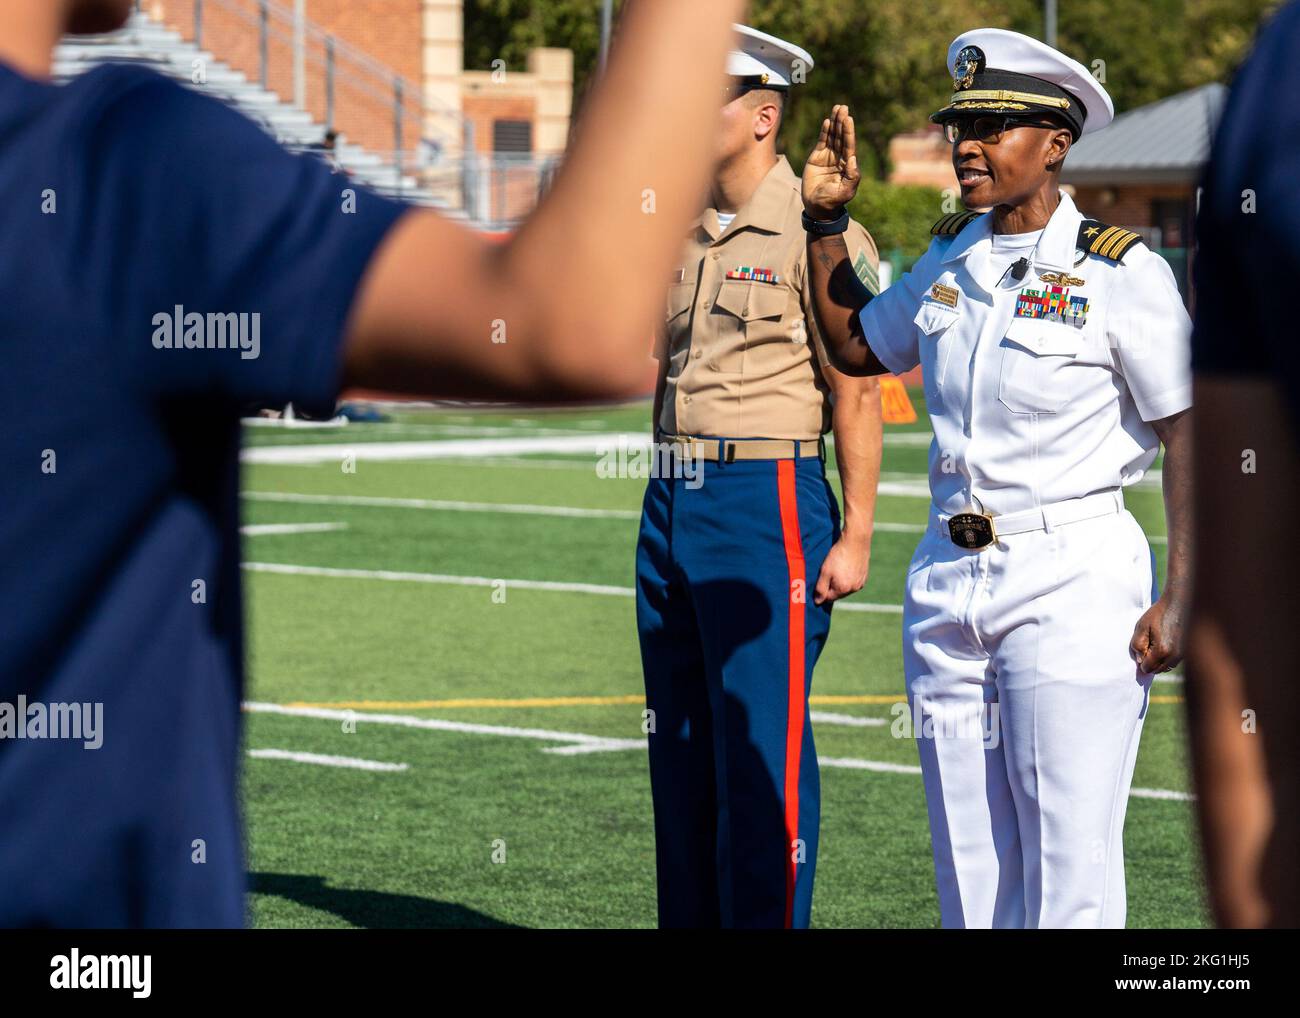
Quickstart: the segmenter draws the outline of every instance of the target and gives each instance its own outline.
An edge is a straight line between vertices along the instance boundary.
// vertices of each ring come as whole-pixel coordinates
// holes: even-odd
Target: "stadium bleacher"
[[[351,179],[372,189],[413,203],[445,208],[445,204],[408,175],[400,175],[393,162],[359,146],[340,141],[329,154],[323,150],[326,128],[306,111],[281,100],[279,96],[181,36],[143,12],[136,11],[120,31],[106,35],[65,37],[56,50],[54,72],[55,80],[66,81],[104,62],[143,64],[187,87],[192,87],[229,104],[262,127],[288,150],[330,157]],[[192,83],[196,60],[203,63],[205,82],[199,86]]]

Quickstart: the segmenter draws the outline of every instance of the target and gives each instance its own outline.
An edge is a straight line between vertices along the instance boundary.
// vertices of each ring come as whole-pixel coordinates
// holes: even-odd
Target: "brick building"
[[[473,205],[479,219],[511,220],[531,208],[546,171],[547,160],[562,153],[568,137],[573,87],[572,55],[568,49],[540,48],[530,52],[524,72],[464,68],[464,0],[142,0],[145,11],[192,41],[197,37],[205,50],[342,132],[348,141],[380,153],[401,152],[401,162],[437,179],[425,180],[454,206]],[[481,170],[483,184],[473,195],[448,193],[463,186],[461,168],[469,164]]]
[[[1073,188],[1077,205],[1089,216],[1139,232],[1148,246],[1167,257],[1186,296],[1189,292],[1197,186],[1228,91],[1224,85],[1211,83],[1123,113],[1108,128],[1082,139],[1067,158],[1061,179]]]

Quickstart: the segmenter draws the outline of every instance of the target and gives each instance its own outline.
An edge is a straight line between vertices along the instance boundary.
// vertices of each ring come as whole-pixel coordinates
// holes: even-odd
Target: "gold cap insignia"
[[[982,50],[974,46],[966,46],[957,55],[953,70],[954,89],[959,91],[970,88],[973,83],[975,74],[983,69],[985,60]]]

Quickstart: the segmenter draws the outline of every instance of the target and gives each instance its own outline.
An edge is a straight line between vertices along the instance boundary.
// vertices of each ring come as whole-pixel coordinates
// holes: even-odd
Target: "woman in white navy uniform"
[[[931,523],[909,566],[904,613],[904,662],[928,805],[942,922],[947,927],[1123,927],[1126,911],[1122,829],[1152,675],[1176,666],[1181,655],[1189,566],[1190,323],[1168,265],[1129,231],[1086,219],[1059,189],[1059,171],[1072,142],[1113,119],[1110,97],[1084,67],[1033,38],[986,28],[958,36],[947,55],[955,94],[932,119],[945,125],[965,206],[990,212],[954,212],[935,224],[932,244],[910,272],[875,299],[857,285],[839,229],[859,179],[852,122],[845,107],[835,107],[804,173],[810,273],[819,318],[836,366],[849,374],[902,373],[922,364],[935,439],[930,450]],[[1167,586],[1157,597],[1153,555],[1122,494],[1153,462],[1163,441],[1169,552]]]

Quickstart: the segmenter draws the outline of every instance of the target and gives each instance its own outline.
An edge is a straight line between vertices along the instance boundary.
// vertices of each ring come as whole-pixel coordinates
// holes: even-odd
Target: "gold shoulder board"
[[[982,213],[967,211],[946,214],[932,226],[931,231],[932,236],[950,236],[958,233],[973,220],[979,217]]]
[[[1141,238],[1137,233],[1117,226],[1111,226],[1096,220],[1085,220],[1081,223],[1077,242],[1079,249],[1117,263],[1121,263],[1125,255]]]

